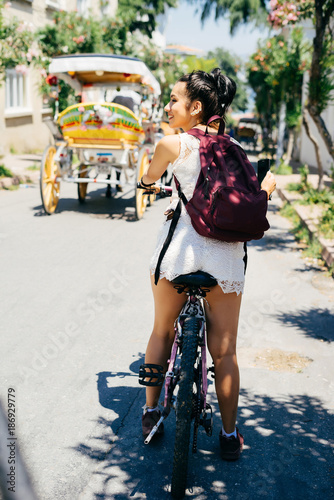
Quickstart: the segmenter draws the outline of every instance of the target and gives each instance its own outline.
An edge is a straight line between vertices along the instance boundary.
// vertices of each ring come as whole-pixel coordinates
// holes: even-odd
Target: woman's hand
[[[270,196],[276,188],[276,181],[274,175],[269,171],[268,171],[261,184],[261,189],[265,190],[267,193],[267,194],[268,200]]]

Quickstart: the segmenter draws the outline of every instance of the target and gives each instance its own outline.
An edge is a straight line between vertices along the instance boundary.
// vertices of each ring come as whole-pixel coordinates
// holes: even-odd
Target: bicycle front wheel
[[[183,330],[183,340],[180,373],[179,389],[177,398],[176,425],[173,467],[171,489],[171,493],[174,498],[179,499],[184,497],[186,486],[190,436],[192,412],[192,401],[194,377],[194,365],[196,357],[199,327],[199,320],[195,317],[187,317],[184,322]]]

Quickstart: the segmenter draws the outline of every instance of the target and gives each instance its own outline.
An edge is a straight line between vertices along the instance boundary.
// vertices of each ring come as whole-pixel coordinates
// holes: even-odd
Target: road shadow
[[[248,245],[255,248],[259,251],[276,251],[280,252],[286,250],[297,249],[297,247],[294,236],[287,230],[275,225],[276,224],[271,224],[271,228],[267,234],[265,234],[263,238],[259,240],[252,240]]]
[[[260,240],[253,240],[247,245],[254,247],[259,251],[273,251],[271,250],[281,251],[295,249],[297,249],[297,245],[294,236],[289,228],[282,227],[281,223],[281,219],[279,220],[273,216],[279,213],[279,208],[277,204],[271,201],[268,205],[268,217],[270,224],[270,229],[264,235]]]
[[[108,219],[121,219],[130,222],[134,222],[137,220],[135,214],[135,189],[126,184],[123,194],[118,192],[113,188],[111,197],[106,197],[106,187],[96,189],[88,191],[84,203],[80,203],[78,199],[76,186],[73,186],[73,198],[65,197],[60,192],[60,198],[55,212],[53,216],[67,212],[72,212],[91,215],[92,217]],[[47,215],[44,210],[42,204],[38,204],[32,208],[35,217],[39,217]]]
[[[297,327],[302,334],[322,341],[329,342],[329,343],[334,341],[334,314],[329,309],[325,308],[314,307],[312,308],[298,311],[294,313],[288,312],[281,313],[277,315],[277,319],[282,322],[286,326]]]
[[[320,399],[302,394],[275,398],[242,389],[240,397],[238,425],[245,438],[245,447],[241,459],[236,462],[225,462],[220,459],[218,435],[220,428],[220,418],[216,401],[210,396],[214,412],[214,434],[212,438],[207,437],[202,430],[199,434],[197,455],[190,454],[186,498],[196,498],[200,500],[251,500],[261,498],[294,500],[298,498],[314,500],[332,497],[334,475],[331,437],[334,423],[334,416],[324,406]],[[92,460],[94,472],[89,481],[89,500],[170,499],[170,490],[175,422],[173,411],[166,422],[164,436],[148,446],[143,444],[140,425],[141,406],[144,402],[144,390],[118,384],[107,387],[104,380],[111,376],[114,383],[121,377],[125,380],[128,376],[133,377],[134,371],[118,374],[105,371],[98,375],[98,396],[102,406],[112,409],[119,419],[117,427],[117,440],[109,441],[109,429],[116,424],[113,418],[98,421],[103,425],[101,434],[91,437],[88,444],[78,444],[74,449]],[[109,452],[103,451],[107,445]]]

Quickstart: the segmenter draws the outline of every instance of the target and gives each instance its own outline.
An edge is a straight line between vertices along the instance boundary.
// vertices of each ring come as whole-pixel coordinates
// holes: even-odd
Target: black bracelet
[[[143,175],[141,179],[140,178],[140,183],[143,187],[148,188],[155,184],[155,182],[154,182],[150,184],[145,184],[142,179],[143,179]]]

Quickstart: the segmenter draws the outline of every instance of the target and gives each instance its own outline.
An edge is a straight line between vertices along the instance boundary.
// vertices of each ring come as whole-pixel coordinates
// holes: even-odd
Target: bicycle
[[[139,376],[139,384],[147,386],[162,386],[165,381],[164,398],[164,407],[160,419],[145,440],[145,444],[149,443],[155,434],[159,426],[168,416],[172,408],[176,410],[176,424],[173,465],[171,488],[171,493],[174,498],[184,498],[186,487],[191,425],[192,420],[194,420],[194,427],[192,447],[192,452],[196,454],[198,429],[202,425],[208,437],[212,435],[212,408],[207,402],[208,374],[213,368],[207,369],[206,344],[206,326],[203,300],[212,287],[218,284],[216,279],[204,272],[199,271],[189,274],[179,276],[172,281],[179,294],[184,292],[189,296],[174,325],[175,335],[167,370],[164,375],[162,365],[148,364],[140,365]],[[163,197],[171,195],[171,187],[159,185],[160,193]]]
[[[207,369],[205,315],[202,301],[211,287],[217,285],[217,281],[209,274],[199,271],[194,273],[179,276],[172,281],[179,294],[185,292],[188,296],[187,301],[175,323],[175,336],[167,371],[164,376],[162,365],[145,364],[141,365],[139,373],[139,383],[143,385],[155,386],[162,385],[165,379],[164,406],[160,419],[145,440],[145,444],[149,443],[160,425],[168,416],[173,407],[176,411],[176,424],[173,465],[171,488],[171,493],[174,498],[183,498],[185,493],[191,428],[191,421],[194,420],[194,427],[192,447],[192,452],[197,453],[197,438],[199,426],[203,426],[207,436],[212,436],[212,407],[207,403],[208,371],[213,371],[213,368]],[[178,353],[181,357],[180,364],[177,363]],[[173,394],[178,385],[177,395]]]

